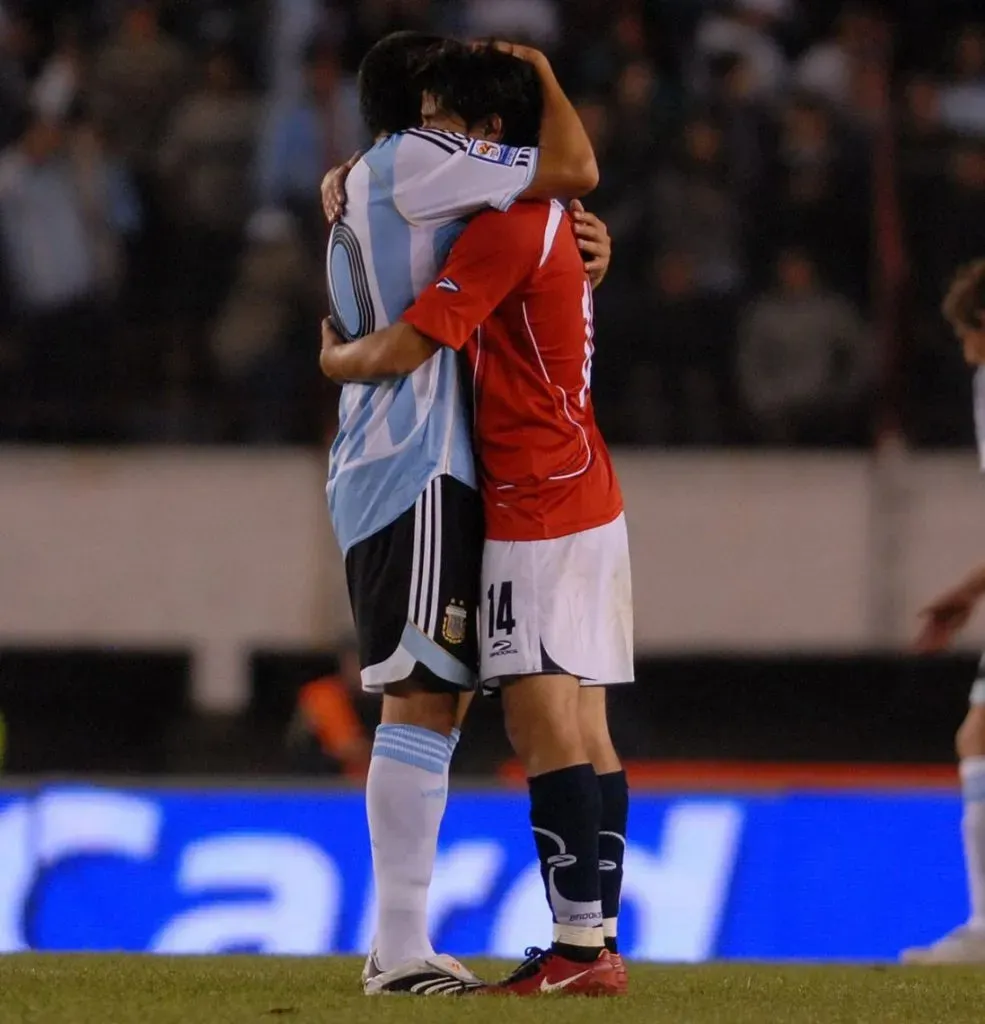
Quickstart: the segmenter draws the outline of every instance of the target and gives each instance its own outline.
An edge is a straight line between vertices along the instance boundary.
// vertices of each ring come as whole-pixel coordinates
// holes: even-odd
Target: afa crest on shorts
[[[445,641],[451,644],[459,644],[464,641],[466,634],[468,614],[464,604],[453,601],[446,607],[442,627],[442,635]]]

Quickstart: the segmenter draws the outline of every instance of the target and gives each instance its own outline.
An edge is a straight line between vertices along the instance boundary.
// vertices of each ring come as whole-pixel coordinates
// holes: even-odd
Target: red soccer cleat
[[[572,961],[553,951],[530,947],[525,951],[528,959],[505,980],[484,990],[483,994],[511,994],[523,996],[555,993],[589,996],[614,996],[624,994],[627,989],[627,977],[625,967],[606,950],[602,950],[595,961],[587,962]]]
[[[609,955],[615,971],[620,977],[618,994],[626,994],[628,991],[628,971],[624,961],[620,954],[610,952]]]

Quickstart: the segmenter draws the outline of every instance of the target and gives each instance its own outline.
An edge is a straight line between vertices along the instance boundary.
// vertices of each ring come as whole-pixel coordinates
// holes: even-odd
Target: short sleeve
[[[420,224],[449,221],[472,215],[486,208],[506,211],[531,183],[536,173],[538,150],[530,147],[513,147],[468,137],[454,133],[423,129],[413,129],[401,134],[394,156],[394,202],[400,213],[411,223]]]
[[[403,320],[434,341],[458,351],[463,347],[475,331],[505,299],[537,268],[542,246],[544,225],[541,219],[524,210],[524,216],[516,217],[509,213],[488,212],[475,218],[456,242],[438,278],[428,286],[403,316]]]

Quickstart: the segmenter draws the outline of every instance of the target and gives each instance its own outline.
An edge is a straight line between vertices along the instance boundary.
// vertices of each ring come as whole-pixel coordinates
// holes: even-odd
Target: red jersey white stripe
[[[558,203],[518,203],[505,213],[485,212],[474,219],[455,245],[440,277],[455,281],[458,292],[429,286],[403,318],[435,341],[466,351],[472,366],[475,395],[475,445],[486,503],[487,535],[490,539],[532,540],[563,536],[609,523],[622,511],[621,492],[594,416],[590,388],[594,333],[591,292],[568,216]]]

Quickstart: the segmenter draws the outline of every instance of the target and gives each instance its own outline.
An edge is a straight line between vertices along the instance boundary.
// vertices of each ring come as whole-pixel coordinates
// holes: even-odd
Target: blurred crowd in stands
[[[323,443],[331,434],[335,394],[317,375],[318,322],[325,309],[324,244],[318,186],[324,171],[367,143],[358,119],[354,75],[361,54],[379,36],[398,27],[424,28],[474,38],[493,35],[532,42],[549,53],[595,141],[602,185],[586,204],[606,220],[615,243],[612,270],[598,294],[595,394],[602,424],[612,441],[650,445],[864,445],[895,425],[915,444],[963,444],[972,432],[967,372],[937,313],[942,289],[957,264],[985,253],[985,7],[960,0],[900,0],[890,5],[829,0],[369,0],[0,0],[0,441]]]

